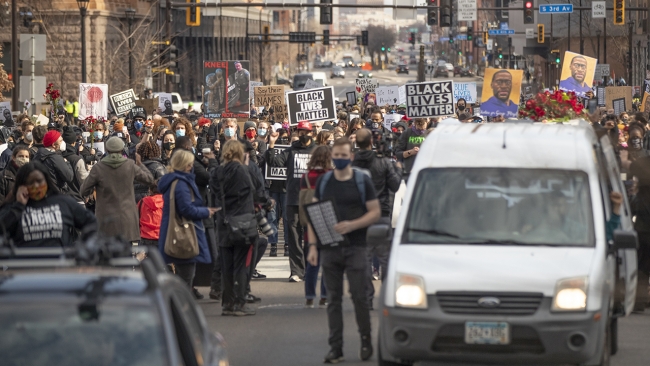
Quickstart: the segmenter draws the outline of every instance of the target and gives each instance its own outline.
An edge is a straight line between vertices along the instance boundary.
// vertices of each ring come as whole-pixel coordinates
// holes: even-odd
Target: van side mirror
[[[386,242],[386,241],[390,242],[392,239],[392,231],[390,225],[386,224],[376,224],[369,227],[367,231],[367,235],[366,238],[367,242]]]
[[[613,250],[626,249],[638,249],[638,237],[636,231],[615,230],[613,236]]]

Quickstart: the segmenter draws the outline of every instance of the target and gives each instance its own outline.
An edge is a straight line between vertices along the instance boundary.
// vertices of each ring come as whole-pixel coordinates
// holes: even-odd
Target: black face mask
[[[307,135],[301,135],[303,136],[299,136],[299,140],[303,145],[307,145],[307,143],[311,140],[311,136]]]
[[[164,150],[169,151],[173,150],[175,147],[175,143],[167,142],[166,142],[162,144]]]
[[[286,138],[279,138],[278,141],[279,144],[283,145],[287,145],[289,144],[289,140]]]
[[[464,111],[465,109],[465,105],[458,105],[458,110],[460,111]]]

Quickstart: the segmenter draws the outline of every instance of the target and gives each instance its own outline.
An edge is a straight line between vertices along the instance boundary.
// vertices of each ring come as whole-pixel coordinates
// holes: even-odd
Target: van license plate
[[[465,322],[465,343],[470,344],[482,344],[505,345],[510,343],[510,335],[508,323],[502,322]]]

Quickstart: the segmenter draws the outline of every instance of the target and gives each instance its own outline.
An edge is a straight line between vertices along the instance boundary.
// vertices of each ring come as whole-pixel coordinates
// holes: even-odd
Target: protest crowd
[[[637,216],[636,227],[641,242],[639,288],[647,289],[650,270],[650,168],[650,127],[646,113],[603,107],[587,108],[592,92],[546,90],[527,97],[521,96],[521,78],[511,70],[494,70],[486,74],[482,105],[448,98],[453,84],[406,88],[407,103],[378,105],[372,92],[341,102],[326,94],[330,88],[306,90],[288,102],[289,111],[279,118],[277,111],[288,106],[258,105],[251,98],[248,118],[216,117],[202,106],[200,110],[171,110],[171,103],[155,105],[149,111],[139,105],[119,115],[106,111],[107,118],[79,118],[77,98],[67,97],[64,103],[53,103],[48,118],[36,120],[26,113],[7,121],[0,129],[0,223],[17,247],[71,246],[80,236],[95,232],[159,250],[170,269],[188,285],[199,299],[204,297],[195,287],[198,280],[210,284],[209,298],[221,302],[223,316],[256,315],[251,305],[263,301],[251,292],[250,282],[267,278],[255,268],[264,256],[288,256],[290,275],[287,281],[304,285],[305,307],[327,307],[331,349],[325,360],[334,364],[342,359],[343,327],[342,304],[344,273],[348,281],[362,343],[361,358],[367,361],[373,353],[370,331],[370,315],[376,295],[372,281],[383,280],[389,260],[390,242],[366,242],[366,228],[377,222],[391,223],[396,194],[404,188],[424,140],[439,124],[498,123],[519,118],[518,123],[558,123],[581,117],[591,123],[599,136],[607,136],[614,147],[621,172],[627,174],[630,200]],[[308,209],[319,202],[330,202],[338,218],[333,230],[344,239],[335,246],[322,245],[317,234],[319,224],[312,220]],[[417,95],[440,94],[427,108],[417,106]],[[648,290],[638,291],[637,307],[646,307]],[[321,101],[323,105],[311,111],[295,111]]]

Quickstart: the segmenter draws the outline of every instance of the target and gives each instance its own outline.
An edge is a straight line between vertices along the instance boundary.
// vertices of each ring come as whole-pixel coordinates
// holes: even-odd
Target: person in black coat
[[[156,182],[164,175],[168,173],[160,158],[160,149],[156,143],[150,140],[142,143],[138,147],[136,153],[138,154],[135,159],[140,159],[142,163],[149,171],[153,177],[154,182]],[[136,182],[133,187],[135,192],[135,202],[138,202],[149,194],[149,186],[138,182]]]
[[[18,169],[29,162],[30,153],[28,147],[24,145],[20,145],[15,147],[12,152],[10,161],[2,171],[0,175],[0,202],[4,202],[6,198],[13,189],[16,175]]]

